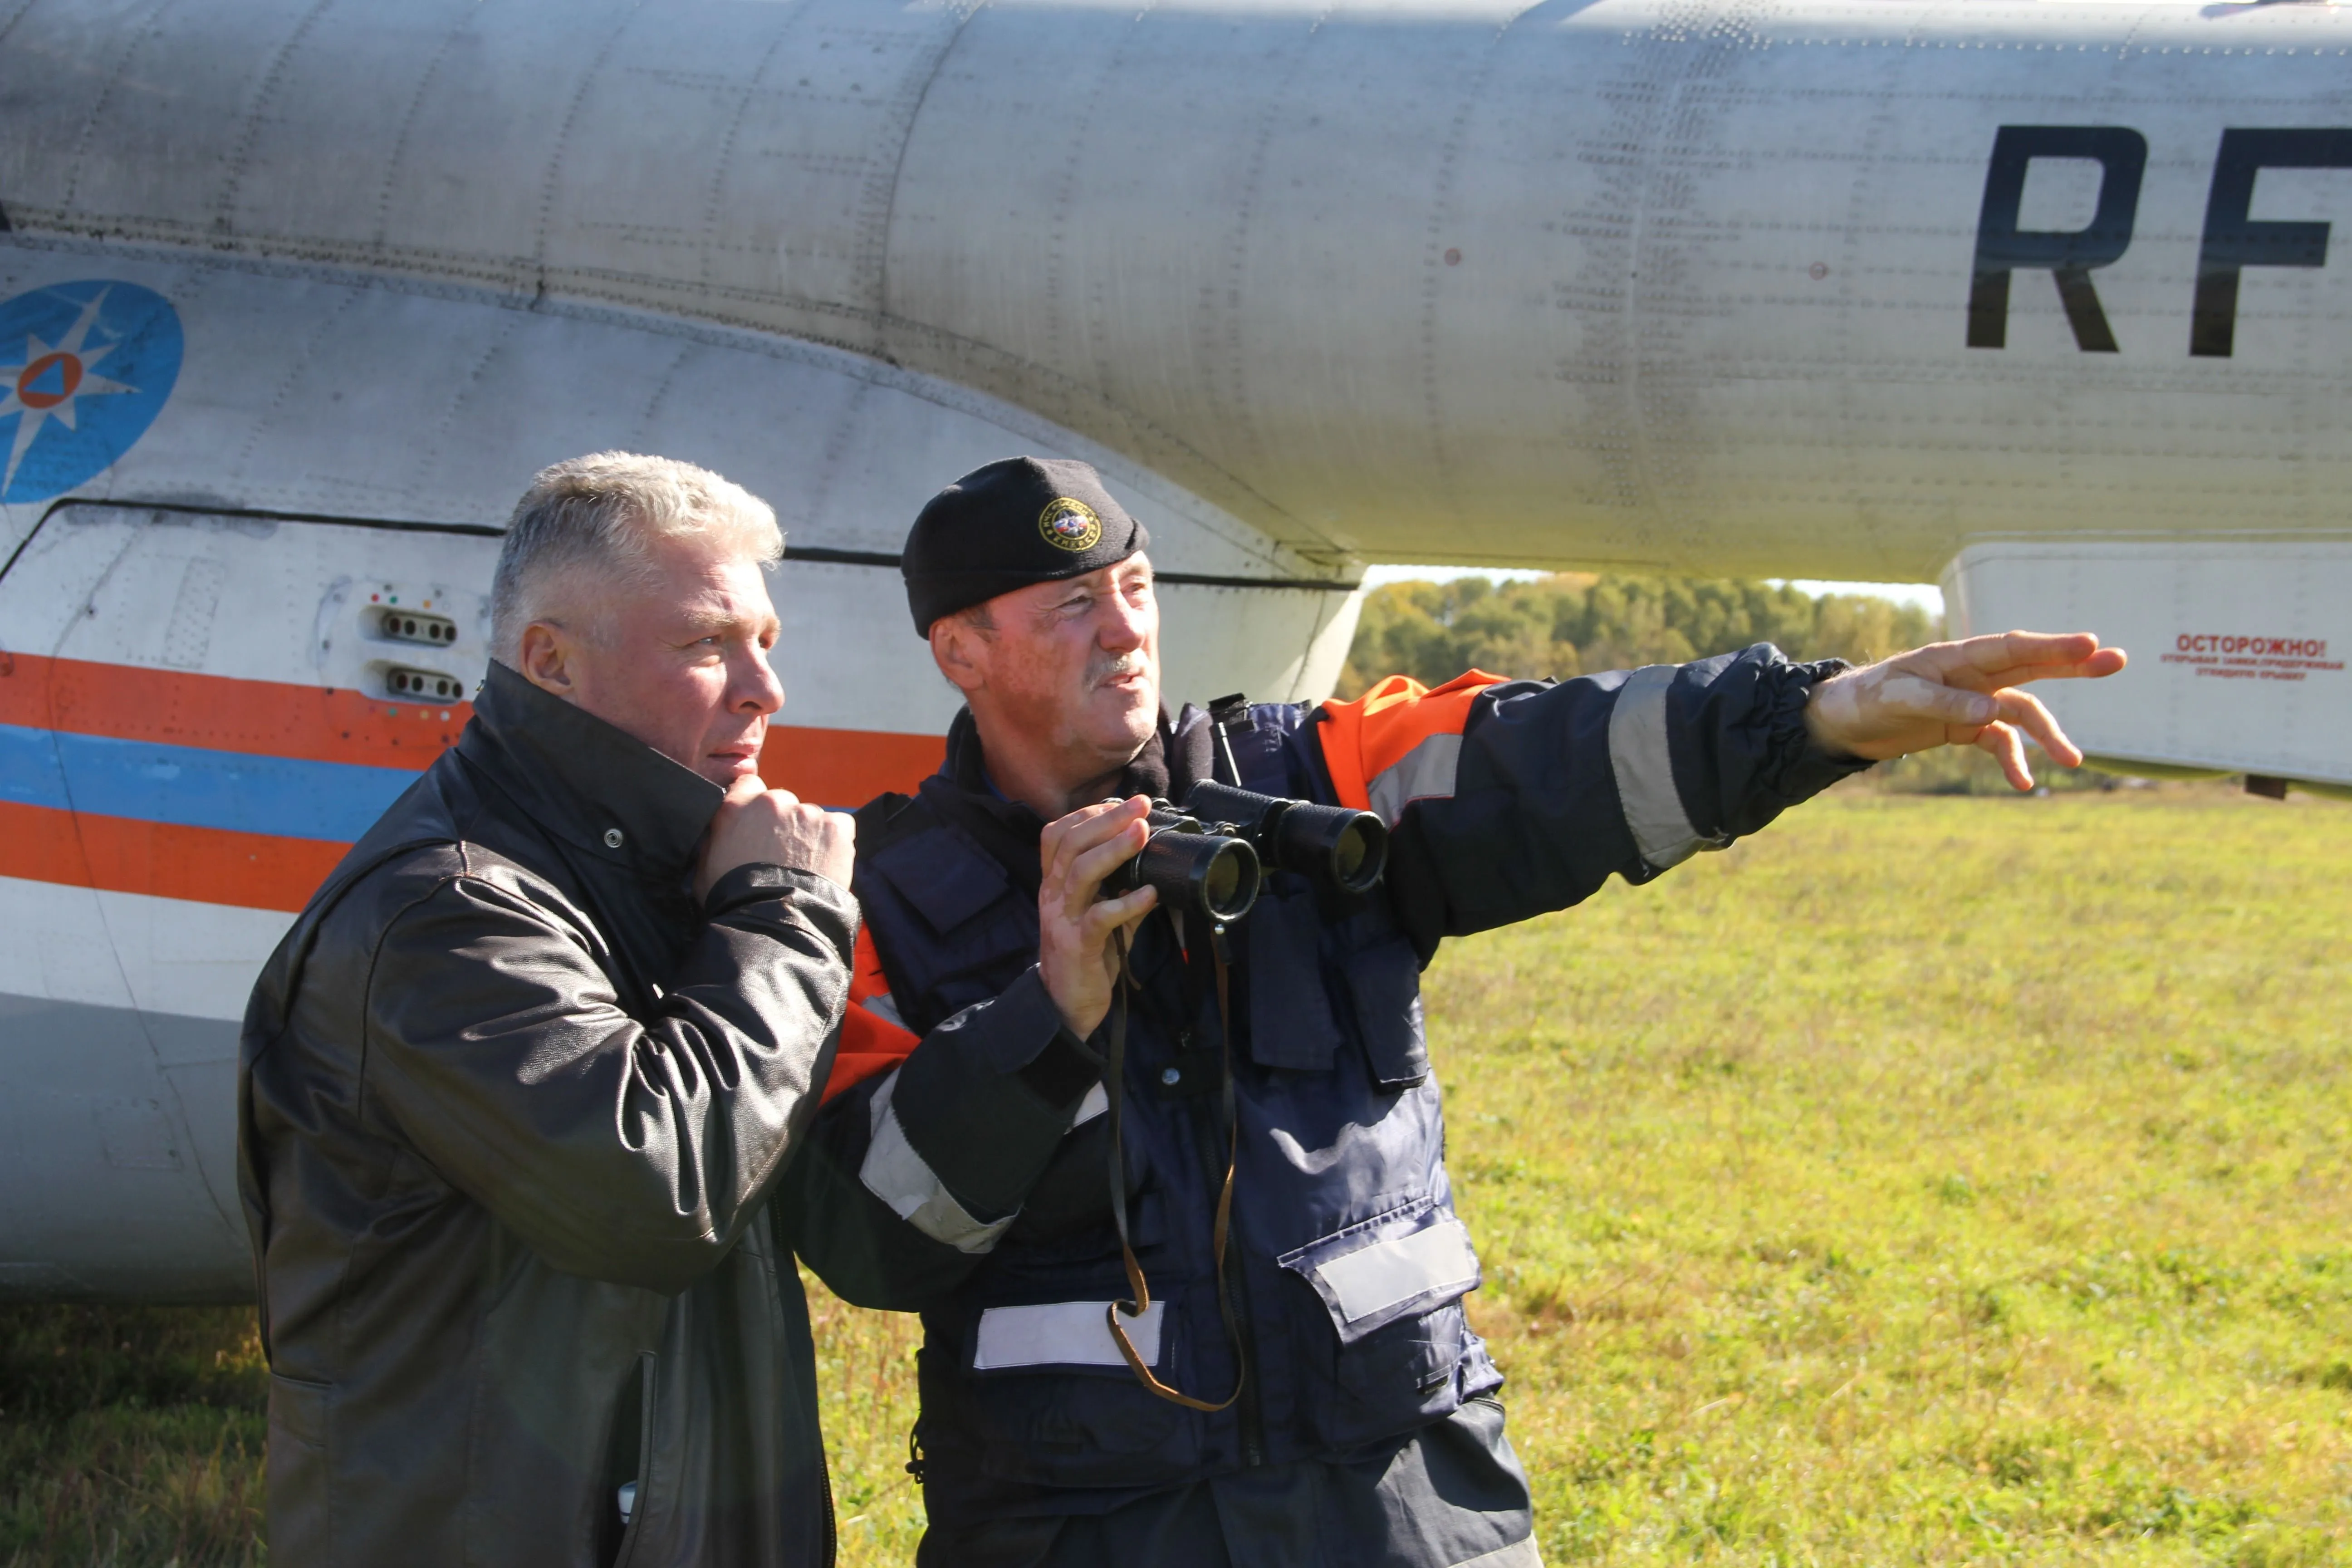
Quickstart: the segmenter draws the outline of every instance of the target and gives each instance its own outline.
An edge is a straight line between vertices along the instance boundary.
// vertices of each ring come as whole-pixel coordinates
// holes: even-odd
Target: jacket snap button
[[[1181,1083],[1182,1075],[1180,1068],[1173,1067],[1163,1068],[1160,1079],[1164,1086],[1174,1087]]]
[[[604,845],[609,848],[617,849],[621,847],[624,842],[624,835],[619,828],[611,828],[606,830],[603,837]]]

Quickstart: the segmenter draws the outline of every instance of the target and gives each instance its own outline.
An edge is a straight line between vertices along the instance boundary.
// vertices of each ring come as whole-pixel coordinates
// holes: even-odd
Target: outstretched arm
[[[2079,766],[2083,756],[2036,697],[2016,688],[2039,679],[2103,678],[2125,668],[2126,656],[2121,648],[2103,647],[2093,633],[2054,635],[2013,631],[1929,645],[1836,676],[1814,687],[1804,716],[1815,743],[1834,754],[1881,761],[1947,744],[1978,747],[1997,757],[2012,786],[2022,791],[2034,785],[2021,741],[2028,734],[2064,767]]]
[[[1643,883],[1704,848],[1719,848],[1766,826],[1780,812],[1868,764],[1855,753],[1832,753],[1812,742],[1804,715],[1813,689],[1846,668],[1839,661],[1797,665],[1761,643],[1735,655],[1550,682],[1505,681],[1475,670],[1433,691],[1395,677],[1352,702],[1326,703],[1318,711],[1318,742],[1339,801],[1379,813],[1393,825],[1387,879],[1389,902],[1424,962],[1444,935],[1463,935],[1567,907],[1592,894],[1612,873]]]
[[[2125,656],[2089,635],[2011,634],[1931,645],[1856,670],[1836,662],[1793,665],[1768,645],[1677,667],[1656,666],[1549,684],[1506,681],[1474,671],[1433,691],[1395,677],[1352,702],[1326,703],[1319,711],[1318,746],[1339,800],[1380,813],[1392,824],[1389,900],[1424,960],[1444,934],[1465,934],[1579,902],[1613,874],[1644,882],[1700,849],[1725,846],[1865,763],[1946,743],[1979,745],[2000,759],[2012,783],[2031,788],[2021,741],[2029,733],[2066,766],[2082,760],[2041,702],[2015,687],[2040,679],[2106,676],[2124,667]]]

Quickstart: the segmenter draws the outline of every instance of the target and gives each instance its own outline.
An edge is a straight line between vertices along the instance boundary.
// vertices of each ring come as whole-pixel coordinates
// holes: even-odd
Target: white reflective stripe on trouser
[[[1667,694],[1680,667],[1661,665],[1638,668],[1620,688],[1611,716],[1608,735],[1612,763],[1623,813],[1643,860],[1660,870],[1675,866],[1708,843],[1691,824],[1674,780],[1668,736]]]
[[[927,1237],[971,1255],[990,1252],[1014,1216],[987,1223],[978,1221],[955,1199],[908,1142],[890,1102],[898,1073],[895,1068],[877,1089],[871,1103],[869,1149],[860,1169],[860,1181],[899,1216]]]
[[[1408,804],[1424,798],[1451,798],[1454,793],[1462,742],[1460,734],[1440,733],[1425,737],[1397,761],[1369,782],[1367,792],[1370,808],[1391,826],[1396,826]]]
[[[1416,1297],[1449,1287],[1468,1287],[1479,1278],[1479,1265],[1463,1222],[1450,1218],[1435,1226],[1386,1240],[1317,1265],[1313,1270],[1330,1291],[1344,1319],[1352,1323]]]
[[[1541,1568],[1541,1560],[1538,1547],[1531,1536],[1521,1541],[1454,1564],[1451,1568]]]
[[[1113,1304],[1098,1300],[986,1308],[978,1327],[973,1364],[975,1370],[1059,1365],[1120,1366],[1127,1364],[1109,1330],[1106,1314]],[[1121,1327],[1136,1352],[1148,1366],[1160,1364],[1165,1303],[1155,1300],[1139,1316],[1121,1319]]]

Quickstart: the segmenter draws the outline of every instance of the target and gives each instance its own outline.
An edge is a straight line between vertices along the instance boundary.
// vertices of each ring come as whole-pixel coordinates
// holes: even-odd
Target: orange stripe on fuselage
[[[23,654],[0,654],[0,723],[221,751],[421,771],[455,742],[471,714],[470,705],[429,706],[373,699],[356,691]],[[342,843],[203,828],[0,803],[0,876],[243,907],[299,910],[350,847]],[[763,777],[814,803],[853,808],[887,789],[911,791],[944,757],[941,737],[809,727],[772,728],[761,758]]]
[[[423,770],[456,740],[471,714],[470,704],[420,705],[369,697],[355,691],[17,653],[0,656],[0,723],[305,760]],[[761,756],[762,777],[814,803],[855,808],[886,790],[912,791],[944,758],[940,736],[797,726],[772,727]]]
[[[0,876],[194,901],[293,912],[300,910],[350,847],[341,843],[203,828],[0,803]]]
[[[788,789],[806,802],[855,809],[887,790],[911,794],[944,760],[944,739],[940,736],[802,727],[773,727],[766,738],[760,761],[761,776],[771,787]]]
[[[0,658],[0,723],[239,752],[422,771],[454,742],[471,713],[470,704],[423,705],[372,698],[354,690],[237,679],[142,667],[16,654]]]

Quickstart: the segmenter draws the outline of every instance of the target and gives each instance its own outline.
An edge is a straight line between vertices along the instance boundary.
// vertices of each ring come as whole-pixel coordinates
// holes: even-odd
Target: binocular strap
[[[1106,1307],[1107,1321],[1117,1347],[1138,1380],[1153,1394],[1193,1410],[1213,1414],[1230,1407],[1239,1398],[1246,1374],[1246,1363],[1226,1281],[1231,1209],[1238,1142],[1238,1120],[1231,1048],[1229,967],[1223,926],[1217,926],[1212,935],[1221,1036],[1222,1101],[1228,1130],[1228,1159],[1216,1211],[1213,1236],[1220,1310],[1236,1361],[1236,1384],[1225,1399],[1212,1404],[1161,1383],[1136,1351],[1118,1320],[1141,1316],[1151,1305],[1148,1283],[1130,1244],[1122,1133],[1125,1055],[1129,991],[1134,988],[1125,931],[1113,932],[1119,965],[1113,997],[1106,1074],[1109,1138],[1109,1177],[1112,1211],[1131,1298]]]

